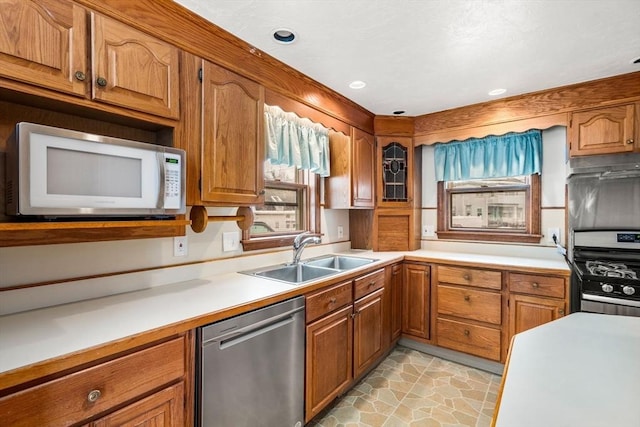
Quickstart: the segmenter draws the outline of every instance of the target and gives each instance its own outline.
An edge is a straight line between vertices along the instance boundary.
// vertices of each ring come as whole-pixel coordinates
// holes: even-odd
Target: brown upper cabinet
[[[171,45],[119,22],[91,12],[67,0],[7,0],[0,9],[0,19],[5,30],[0,35],[0,58],[2,65],[0,75],[8,78],[60,92],[86,97],[102,102],[159,116],[175,119],[179,117],[179,50]],[[86,25],[89,15],[91,26]],[[89,44],[89,31],[92,36]]]
[[[87,38],[87,17],[86,10],[69,1],[51,0],[30,1],[26,0],[9,0],[2,2],[0,9],[0,22],[3,29],[0,33],[0,75],[23,82],[81,96],[86,93],[84,80],[87,72],[86,42]]]
[[[179,118],[179,52],[178,48],[114,20],[91,12],[92,46],[92,98],[107,103],[170,118]]]
[[[201,202],[236,206],[260,204],[264,198],[264,187],[263,164],[265,160],[264,121],[264,88],[257,83],[207,61],[203,61],[202,72],[202,141]]]
[[[630,103],[622,105],[606,107],[575,112],[571,114],[569,135],[570,143],[570,156],[578,156],[604,154],[626,153],[640,151],[640,143],[637,136],[638,129],[638,105]]]
[[[377,185],[380,186],[376,189],[377,197],[377,207],[410,208],[413,206],[413,176],[414,154],[413,139],[409,137],[382,136],[377,138],[377,160],[378,172]]]
[[[330,131],[330,137],[331,175],[325,179],[325,202],[328,208],[338,209],[357,208],[373,208],[375,204],[375,140],[373,136],[359,129],[351,127],[350,137],[340,132]]]

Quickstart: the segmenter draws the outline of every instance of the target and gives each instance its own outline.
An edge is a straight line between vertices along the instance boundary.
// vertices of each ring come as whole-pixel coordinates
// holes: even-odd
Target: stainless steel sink
[[[304,262],[305,265],[310,266],[315,266],[335,269],[343,271],[348,270],[366,265],[376,261],[375,259],[354,257],[341,255],[329,255],[313,259]]]
[[[240,272],[240,273],[288,283],[298,285],[324,277],[338,274],[345,271],[366,265],[378,260],[375,259],[365,258],[331,254],[303,261],[297,264],[288,264],[264,267]]]
[[[293,284],[300,284],[323,277],[331,275],[338,274],[340,270],[309,265],[301,263],[294,265],[283,265],[267,267],[266,268],[241,272],[245,274],[286,282]]]

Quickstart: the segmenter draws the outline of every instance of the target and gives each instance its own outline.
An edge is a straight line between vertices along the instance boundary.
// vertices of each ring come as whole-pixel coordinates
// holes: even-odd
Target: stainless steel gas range
[[[569,247],[569,259],[572,265],[572,311],[581,311],[640,316],[640,154],[589,156],[570,159],[570,173],[568,181]]]
[[[610,230],[602,231],[590,230],[574,232],[573,264],[575,277],[575,283],[578,287],[580,302],[580,311],[635,316],[640,316],[640,230],[631,231],[625,230],[614,231]]]

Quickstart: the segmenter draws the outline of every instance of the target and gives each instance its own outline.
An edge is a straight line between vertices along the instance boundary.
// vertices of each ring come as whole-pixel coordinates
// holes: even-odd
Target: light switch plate
[[[223,252],[226,252],[239,250],[240,246],[240,233],[237,231],[230,232],[223,232]]]
[[[174,237],[174,257],[177,257],[186,256],[188,252],[187,241],[187,236],[178,236]]]
[[[434,237],[435,235],[435,229],[433,225],[424,225],[423,227],[423,231],[422,233],[423,237]]]

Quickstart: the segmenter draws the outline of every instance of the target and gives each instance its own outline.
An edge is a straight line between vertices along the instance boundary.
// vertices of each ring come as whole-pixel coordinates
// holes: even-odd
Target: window
[[[254,222],[251,228],[243,233],[243,246],[245,250],[261,249],[291,245],[295,236],[304,231],[319,232],[319,201],[317,195],[319,179],[313,172],[299,170],[294,166],[271,165],[270,161],[266,161],[264,166],[265,176],[265,190],[264,205],[254,207]]]
[[[540,175],[534,174],[527,176],[523,176],[455,181],[442,181],[438,183],[438,238],[535,243],[540,241]]]

